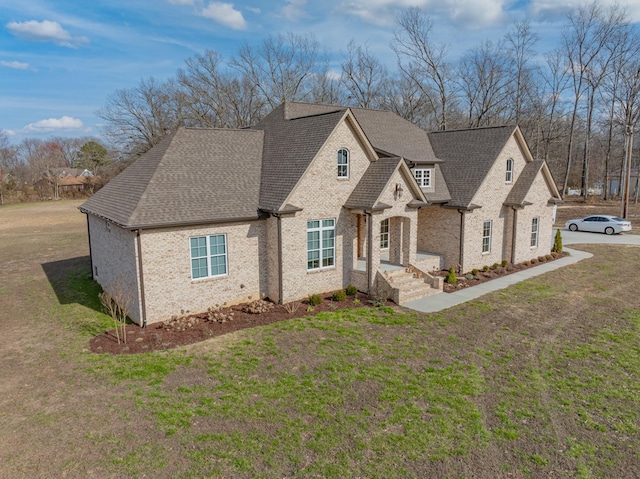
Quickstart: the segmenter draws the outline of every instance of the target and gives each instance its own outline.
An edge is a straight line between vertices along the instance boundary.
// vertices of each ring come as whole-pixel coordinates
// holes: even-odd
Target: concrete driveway
[[[563,249],[568,252],[568,256],[521,271],[472,287],[466,288],[453,293],[440,293],[403,304],[402,306],[422,312],[436,312],[477,298],[490,292],[502,289],[525,280],[554,270],[592,256],[592,254],[583,251],[567,248],[568,245],[579,244],[601,244],[640,245],[640,235],[627,233],[612,235],[584,232],[573,232],[561,227],[561,233],[563,240]],[[558,228],[554,228],[551,240],[552,245]]]

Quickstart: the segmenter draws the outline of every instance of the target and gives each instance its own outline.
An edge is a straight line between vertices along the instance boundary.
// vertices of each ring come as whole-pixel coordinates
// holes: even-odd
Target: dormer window
[[[338,151],[338,178],[349,178],[349,150],[343,148]]]
[[[414,169],[413,172],[415,178],[418,184],[421,188],[427,188],[432,186],[432,169],[428,168],[422,168],[418,169]]]
[[[506,168],[506,180],[505,178],[506,183],[511,183],[513,180],[513,160],[514,159],[511,158],[507,159]]]

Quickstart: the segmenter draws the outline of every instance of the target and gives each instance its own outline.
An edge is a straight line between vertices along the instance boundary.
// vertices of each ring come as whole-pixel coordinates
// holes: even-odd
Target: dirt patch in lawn
[[[308,300],[282,305],[268,303],[272,308],[268,311],[255,314],[242,310],[247,305],[239,305],[222,309],[218,313],[219,319],[210,319],[207,312],[195,314],[185,314],[167,321],[152,323],[143,328],[135,324],[128,324],[126,330],[127,342],[118,341],[115,330],[109,330],[91,339],[89,343],[90,350],[97,353],[122,354],[133,354],[174,348],[191,344],[239,330],[267,325],[280,321],[307,316],[314,316],[323,312],[332,312],[340,309],[368,307],[375,301],[369,296],[360,292],[355,296],[348,296],[345,301],[332,301],[332,293],[326,293],[320,305],[310,306]]]

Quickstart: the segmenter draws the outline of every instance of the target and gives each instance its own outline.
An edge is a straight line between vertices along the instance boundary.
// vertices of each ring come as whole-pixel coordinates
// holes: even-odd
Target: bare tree
[[[182,123],[181,112],[181,105],[176,102],[175,87],[170,81],[160,82],[151,77],[141,80],[135,88],[117,90],[107,98],[107,102],[105,106],[97,111],[97,115],[108,123],[104,132],[116,143],[123,146],[129,155],[135,156],[145,152],[156,144],[170,131],[175,129]]]
[[[341,66],[342,72],[341,81],[348,94],[349,103],[364,108],[379,108],[384,100],[386,88],[388,84],[388,73],[386,68],[369,50],[368,45],[362,46],[351,40],[348,45],[344,60]]]
[[[459,80],[463,96],[466,101],[467,121],[469,127],[475,127],[491,125],[504,120],[504,115],[509,108],[508,97],[509,76],[508,67],[508,60],[503,54],[504,49],[500,43],[494,45],[491,41],[486,41],[479,47],[473,49],[463,56],[460,63]]]
[[[606,14],[596,1],[586,6],[581,6],[569,13],[567,26],[563,34],[563,44],[569,61],[574,99],[571,121],[568,134],[567,156],[565,176],[562,191],[563,197],[567,191],[573,153],[575,129],[579,111],[584,94],[589,84],[589,75],[606,48],[617,28],[623,23],[624,17],[621,10],[615,6],[610,8]]]
[[[263,100],[273,108],[285,101],[305,101],[311,98],[313,79],[315,75],[320,73],[319,68],[321,56],[319,44],[313,35],[298,35],[290,33],[286,35],[269,36],[256,48],[252,47],[247,43],[240,47],[237,56],[232,59],[230,63],[242,76],[250,80],[260,93]]]
[[[411,7],[400,14],[398,18],[399,30],[395,32],[393,41],[391,46],[397,56],[399,70],[419,88],[431,107],[436,119],[435,123],[438,129],[446,130],[448,121],[448,115],[454,106],[456,98],[456,89],[453,69],[448,61],[448,49],[446,45],[433,43],[431,37],[433,26],[432,21],[424,11],[417,7]]]
[[[508,48],[508,53],[510,60],[510,66],[511,74],[514,80],[512,107],[516,124],[520,124],[525,102],[530,98],[534,82],[534,70],[530,63],[535,54],[534,48],[539,38],[537,34],[533,32],[529,20],[515,23],[513,30],[508,33],[505,37],[505,43]]]

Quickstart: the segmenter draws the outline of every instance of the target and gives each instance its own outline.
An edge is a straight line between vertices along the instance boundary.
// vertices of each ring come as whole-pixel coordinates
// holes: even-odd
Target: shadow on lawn
[[[79,304],[99,312],[103,312],[98,295],[101,291],[101,287],[91,277],[91,269],[90,256],[83,256],[41,264],[44,272],[53,289],[58,301],[60,305]]]

